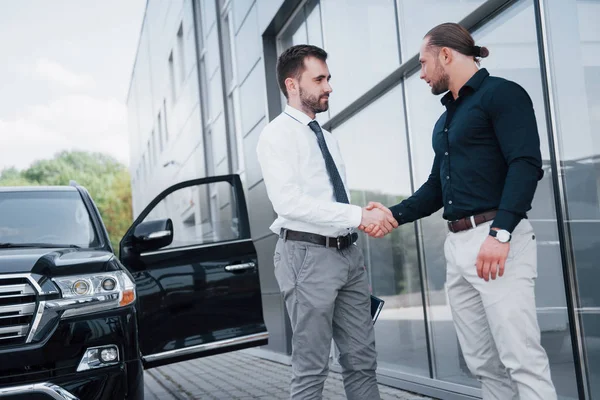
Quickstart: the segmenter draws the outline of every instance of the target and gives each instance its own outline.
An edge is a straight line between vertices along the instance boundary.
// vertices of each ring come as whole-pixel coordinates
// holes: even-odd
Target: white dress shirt
[[[313,120],[304,113],[288,105],[283,112],[266,126],[261,133],[257,147],[257,153],[268,195],[278,216],[270,228],[274,233],[279,234],[282,228],[334,237],[348,234],[361,224],[362,210],[359,206],[335,202],[334,192],[316,136],[308,125]],[[335,162],[349,197],[345,168],[337,141],[331,133],[323,129],[323,133],[329,150]]]

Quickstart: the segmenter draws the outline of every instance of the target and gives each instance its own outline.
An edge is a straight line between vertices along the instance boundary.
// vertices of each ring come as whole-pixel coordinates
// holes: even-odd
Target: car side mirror
[[[171,244],[173,240],[173,224],[171,218],[167,219],[143,222],[135,227],[133,235],[135,247],[141,251],[156,250]]]

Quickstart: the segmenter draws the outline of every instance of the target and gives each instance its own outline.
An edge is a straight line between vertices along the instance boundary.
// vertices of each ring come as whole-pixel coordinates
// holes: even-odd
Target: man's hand
[[[376,202],[370,202],[363,210],[363,216],[359,229],[363,230],[366,233],[373,237],[382,237],[398,227],[398,224],[391,211],[380,203]],[[370,218],[374,217],[374,219]]]
[[[492,236],[488,236],[485,240],[481,247],[477,258],[476,265],[478,276],[488,282],[491,273],[491,279],[495,280],[497,276],[503,276],[505,268],[505,262],[510,249],[510,243],[501,243]]]

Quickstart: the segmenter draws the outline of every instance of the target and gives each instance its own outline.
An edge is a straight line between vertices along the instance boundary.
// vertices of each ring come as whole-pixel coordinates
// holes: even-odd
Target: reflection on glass
[[[400,23],[400,32],[402,59],[404,63],[419,52],[420,45],[424,35],[432,28],[437,25],[446,22],[458,22],[487,0],[398,0],[398,19]]]
[[[278,38],[278,54],[280,54],[289,47],[301,44],[308,44],[317,46],[323,48],[323,44],[321,24],[320,5],[318,0],[309,0],[298,10],[293,18],[280,34]],[[329,111],[317,114],[316,119],[322,126],[329,118]],[[284,108],[287,102],[285,96],[281,94],[281,100],[282,108]]]
[[[424,263],[427,270],[428,285],[429,317],[433,345],[436,376],[440,379],[462,384],[477,386],[477,382],[470,374],[462,356],[452,320],[450,308],[445,289],[446,278],[445,273],[446,268],[443,247],[447,229],[440,211],[420,221],[425,256]],[[409,129],[411,133],[413,169],[415,177],[415,189],[421,186],[427,179],[431,170],[434,155],[431,136],[435,122],[443,111],[439,98],[432,95],[426,83],[420,81],[417,73],[407,79],[407,96],[409,115]]]
[[[292,46],[300,44],[312,44],[321,47],[322,43],[319,2],[316,0],[308,0],[298,11],[278,37],[278,52],[280,53],[284,50]]]
[[[347,106],[365,92],[384,78],[399,66],[399,61],[396,24],[394,13],[394,2],[390,0],[328,0],[322,2],[323,26],[326,50],[330,52],[329,63],[332,75],[332,85],[334,90],[331,97],[332,101],[330,108],[332,116]]]
[[[577,398],[577,391],[565,294],[557,225],[554,191],[551,178],[552,172],[546,123],[535,21],[533,1],[520,1],[474,35],[476,42],[490,47],[490,57],[483,60],[491,74],[515,81],[525,88],[533,102],[536,114],[540,139],[544,173],[544,178],[539,182],[532,205],[532,209],[528,214],[530,221],[536,232],[538,247],[538,276],[535,289],[538,320],[542,336],[542,343],[549,357],[553,381],[561,398]]]
[[[204,36],[208,36],[208,33],[211,31],[216,19],[215,1],[199,1],[200,8],[202,15],[203,19],[202,24]]]
[[[309,43],[319,47],[323,48],[323,35],[321,27],[321,23],[320,6],[318,2],[314,1],[309,4],[305,7],[306,21],[306,28],[307,36],[306,43]],[[315,6],[311,7],[312,3]]]
[[[598,96],[600,89],[600,32],[598,21],[600,17],[600,0],[547,0],[545,4],[548,33],[550,61],[549,71],[551,76],[555,106],[554,111],[557,123],[558,142],[568,215],[568,220],[573,248],[577,281],[584,347],[587,352],[587,378],[590,388],[590,398],[600,398],[600,302],[598,258],[600,251],[600,138],[597,130],[600,125],[600,100]]]
[[[68,191],[26,191],[0,191],[0,243],[11,243],[16,245],[31,243],[42,243],[58,245],[74,245],[86,248],[96,247],[100,244],[86,207],[79,194],[76,190]]]
[[[161,202],[156,205],[143,222],[170,218],[173,223],[173,242],[164,248],[172,248],[239,239],[240,235],[238,229],[237,207],[232,187],[228,182],[219,182],[210,184],[193,186],[180,189],[166,196]]]
[[[522,1],[504,12],[474,34],[476,42],[490,48],[490,57],[485,59],[482,66],[487,68],[491,75],[498,76],[515,81],[525,88],[531,97],[536,111],[545,176],[539,184],[528,216],[538,236],[538,277],[536,285],[536,300],[543,345],[549,356],[553,380],[561,398],[577,398],[574,369],[558,238],[544,108],[533,5],[531,1]],[[480,385],[470,374],[462,356],[455,333],[445,292],[445,261],[443,250],[446,229],[440,212],[421,221],[424,238],[425,258],[428,277],[430,312],[436,376],[447,381],[475,386]],[[430,171],[434,153],[431,147],[431,131],[435,122],[444,110],[437,97],[432,96],[428,87],[415,74],[408,79],[407,86],[409,109],[410,132],[412,136],[415,179],[418,186],[426,180]]]
[[[414,225],[409,224],[380,239],[371,239],[362,233],[358,243],[364,252],[366,264],[370,276],[373,293],[387,301],[375,326],[379,368],[413,373],[428,376],[428,361]],[[346,175],[353,203],[361,206],[372,200],[388,205],[396,204],[411,193],[401,85],[389,92],[334,131],[346,163],[341,169]]]

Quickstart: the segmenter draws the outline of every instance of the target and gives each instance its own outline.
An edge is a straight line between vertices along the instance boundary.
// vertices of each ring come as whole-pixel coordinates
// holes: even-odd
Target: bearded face
[[[329,94],[321,92],[320,87],[317,93],[311,93],[307,90],[303,88],[302,83],[299,86],[299,94],[302,105],[305,109],[309,110],[316,114],[322,112],[327,111],[328,109]]]
[[[449,89],[449,76],[444,70],[440,62],[436,58],[436,63],[433,75],[430,80],[431,91],[435,95],[439,95],[448,91]]]

